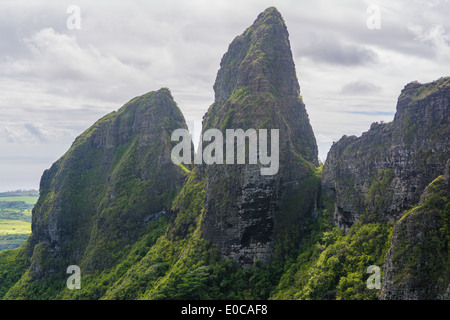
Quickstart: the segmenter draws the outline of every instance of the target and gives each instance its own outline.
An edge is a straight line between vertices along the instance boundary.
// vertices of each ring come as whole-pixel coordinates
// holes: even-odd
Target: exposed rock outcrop
[[[275,251],[282,255],[282,251],[293,245],[298,245],[301,240],[302,229],[311,217],[318,191],[318,180],[312,181],[315,168],[318,163],[316,141],[301,97],[286,26],[279,12],[274,8],[269,8],[259,15],[253,25],[231,43],[227,52],[223,57],[214,87],[215,93],[215,101],[204,117],[203,131],[212,128],[220,129],[224,134],[226,129],[269,129],[279,129],[279,170],[276,174],[262,176],[260,172],[261,164],[229,165],[209,165],[204,168],[207,179],[206,186],[205,212],[202,228],[204,237],[216,245],[224,256],[235,260],[244,265],[251,265],[257,260],[264,262],[272,261]],[[279,244],[279,251],[274,249]],[[290,206],[292,210],[285,210]]]
[[[450,276],[449,253],[450,227],[450,159],[448,160],[444,174],[435,179],[425,190],[418,205],[409,211],[395,224],[390,247],[383,266],[384,274],[380,298],[387,300],[450,300]]]
[[[373,123],[368,132],[363,133],[361,137],[345,136],[332,146],[323,169],[323,186],[324,192],[335,199],[335,208],[334,217],[337,225],[346,230],[363,215],[379,221],[396,221],[402,216],[403,212],[417,204],[426,186],[443,172],[447,160],[450,156],[450,78],[443,78],[428,84],[410,83],[403,90],[398,100],[396,116],[391,123]]]

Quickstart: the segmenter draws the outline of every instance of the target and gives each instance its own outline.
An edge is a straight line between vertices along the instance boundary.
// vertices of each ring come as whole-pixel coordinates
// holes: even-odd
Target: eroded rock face
[[[450,227],[449,223],[450,213],[450,158],[444,174],[433,181],[425,190],[418,205],[408,212],[395,224],[390,247],[383,266],[384,273],[380,295],[380,299],[389,300],[423,300],[450,299],[450,268],[448,264],[449,258],[449,249]]]
[[[398,100],[396,116],[391,123],[373,124],[368,132],[363,133],[361,137],[345,136],[332,146],[323,169],[323,191],[335,199],[335,209],[334,216],[336,224],[345,230],[364,214],[376,221],[396,221],[402,216],[403,212],[417,204],[426,186],[443,172],[446,162],[450,155],[450,78],[443,78],[429,84],[409,83],[403,90]]]
[[[224,134],[226,129],[269,129],[279,129],[279,171],[273,175],[261,175],[261,165],[213,165],[205,166],[206,183],[205,212],[202,224],[202,230],[204,237],[216,245],[224,256],[235,260],[245,266],[251,265],[257,260],[267,262],[274,258],[276,244],[286,248],[292,244],[294,234],[301,233],[303,223],[311,217],[318,191],[318,183],[310,180],[318,163],[316,141],[303,103],[299,94],[299,87],[289,42],[287,28],[279,12],[274,8],[269,8],[258,16],[253,25],[231,43],[227,52],[223,57],[214,87],[215,93],[215,101],[206,114],[203,123],[203,131],[212,128],[220,129]],[[304,205],[287,212],[286,208],[293,200]],[[312,188],[307,192],[302,192],[308,182]],[[294,239],[298,242],[302,240],[300,236]],[[278,252],[282,255],[282,249]]]

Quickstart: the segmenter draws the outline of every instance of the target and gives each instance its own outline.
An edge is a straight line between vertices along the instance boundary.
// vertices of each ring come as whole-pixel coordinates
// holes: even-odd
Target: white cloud
[[[46,133],[42,129],[31,123],[25,123],[24,126],[27,131],[40,142],[44,143],[48,142],[48,139]]]
[[[15,60],[9,57],[1,64],[4,71],[4,76],[16,76],[14,77],[27,76],[36,79],[51,81],[53,80],[88,81],[96,82],[105,81],[107,84],[130,81],[137,82],[143,79],[142,71],[138,70],[132,66],[125,64],[118,60],[114,55],[106,53],[101,53],[95,46],[91,45],[84,47],[79,45],[75,36],[57,33],[51,28],[47,28],[39,31],[29,38],[23,39],[31,52],[31,56],[23,59]]]
[[[447,63],[450,59],[450,35],[443,25],[434,25],[426,29],[424,26],[411,23],[408,28],[416,35],[416,39],[425,45],[432,47],[435,51],[437,59],[441,60],[446,60]]]
[[[36,186],[43,170],[64,153],[74,138],[101,116],[118,108],[135,96],[168,86],[188,121],[200,121],[214,98],[213,85],[221,59],[233,38],[243,32],[265,8],[275,5],[285,19],[288,28],[302,94],[320,148],[320,157],[324,160],[329,146],[343,135],[360,134],[368,129],[372,121],[391,121],[398,95],[405,84],[414,80],[427,82],[450,74],[449,27],[450,1],[390,1],[380,0],[375,3],[381,7],[381,30],[369,30],[366,25],[367,8],[373,1],[344,0],[340,1],[325,0],[302,2],[293,0],[141,1],[76,1],[81,10],[81,30],[66,29],[66,8],[73,3],[68,1],[34,1],[17,0],[0,2],[0,119],[0,170],[2,183],[20,188],[13,179],[22,174],[19,166],[2,159],[6,157],[40,172],[28,173]],[[28,149],[38,166],[27,166],[22,149]],[[4,174],[14,171],[7,179]]]

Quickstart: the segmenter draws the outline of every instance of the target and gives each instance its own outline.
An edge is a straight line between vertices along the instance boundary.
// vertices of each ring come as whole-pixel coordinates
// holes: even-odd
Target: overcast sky
[[[75,138],[102,116],[117,109],[134,97],[164,87],[169,88],[190,126],[200,120],[214,99],[213,85],[221,59],[231,41],[253,23],[258,14],[270,6],[276,6],[283,16],[288,28],[301,91],[319,147],[319,156],[323,162],[331,144],[344,135],[358,135],[367,130],[373,121],[392,121],[398,95],[406,84],[415,80],[425,83],[450,74],[450,4],[448,0],[384,1],[342,1],[330,0],[308,1],[291,0],[279,1],[252,0],[128,1],[44,1],[2,1],[0,8],[0,191],[37,188],[43,171],[64,154]],[[75,5],[81,10],[78,21],[71,5]],[[378,7],[379,21],[375,15]]]

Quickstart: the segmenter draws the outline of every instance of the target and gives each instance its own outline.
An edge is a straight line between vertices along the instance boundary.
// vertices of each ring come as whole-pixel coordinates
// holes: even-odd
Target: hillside
[[[149,92],[131,100],[119,109],[106,115],[77,137],[68,151],[42,174],[39,199],[32,210],[32,234],[21,247],[0,253],[0,299],[134,299],[168,300],[181,299],[286,299],[317,300],[440,299],[446,296],[450,280],[449,250],[450,78],[442,78],[426,84],[411,81],[400,94],[394,119],[387,123],[374,123],[362,136],[344,136],[332,146],[323,167],[318,161],[316,140],[300,92],[286,24],[276,8],[272,7],[261,13],[250,27],[232,41],[222,59],[214,86],[215,99],[203,118],[202,140],[194,158],[203,157],[202,162],[175,163],[171,150],[179,143],[171,135],[178,129],[187,129],[184,117],[167,87]],[[67,286],[67,268],[74,265],[81,269],[81,289],[70,290]],[[367,284],[370,266],[380,267],[380,288],[370,288]],[[226,132],[236,133],[237,128],[249,134],[239,142],[239,138],[226,139]],[[239,150],[243,151],[245,163],[239,162]]]

